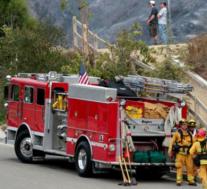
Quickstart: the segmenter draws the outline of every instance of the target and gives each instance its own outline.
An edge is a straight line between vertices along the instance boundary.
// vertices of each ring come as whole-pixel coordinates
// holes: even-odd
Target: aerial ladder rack
[[[177,81],[173,80],[160,79],[158,78],[148,77],[137,75],[128,75],[127,77],[123,77],[123,83],[128,87],[137,93],[144,92],[160,94],[173,93],[186,94],[192,91],[193,89],[192,85],[188,84],[181,83]]]

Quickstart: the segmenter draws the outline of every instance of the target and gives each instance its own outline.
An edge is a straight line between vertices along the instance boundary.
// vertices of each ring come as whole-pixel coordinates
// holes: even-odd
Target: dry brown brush
[[[192,66],[193,71],[194,71],[206,79],[207,79],[207,34],[203,34],[189,41],[188,48],[188,54],[186,58],[186,62],[191,66]]]

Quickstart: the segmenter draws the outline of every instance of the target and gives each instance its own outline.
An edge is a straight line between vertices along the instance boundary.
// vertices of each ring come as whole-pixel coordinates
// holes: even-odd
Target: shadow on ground
[[[66,158],[51,156],[47,156],[45,160],[40,160],[36,161],[32,164],[28,164],[26,165],[34,166],[38,166],[42,168],[46,167],[45,168],[55,171],[59,170],[57,171],[65,172],[65,173],[69,172],[75,175],[77,175],[77,173],[75,169],[75,164],[73,163],[69,163],[67,159]],[[92,176],[91,179],[107,180],[114,181],[118,183],[122,181],[122,176],[120,171],[115,170],[111,170],[106,172],[101,173],[97,173]],[[158,179],[159,178],[154,177],[148,172],[142,172],[142,175],[140,176],[136,176],[136,180],[141,182],[144,181],[156,183],[161,183],[159,182],[165,183],[174,182],[174,180],[169,178],[173,177],[170,175],[165,175],[162,177]],[[15,158],[7,159],[7,161],[11,161],[10,162],[15,164],[18,163],[22,163]]]

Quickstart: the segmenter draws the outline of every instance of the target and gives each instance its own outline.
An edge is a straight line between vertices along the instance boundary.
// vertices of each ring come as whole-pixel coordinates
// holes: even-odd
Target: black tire
[[[88,143],[89,142],[83,141],[79,143],[76,149],[75,158],[75,163],[76,169],[79,175],[79,176],[84,177],[88,177],[92,175],[92,169],[91,152],[90,147]],[[87,159],[84,159],[85,158]]]
[[[33,156],[35,157],[39,157],[44,159],[46,155],[43,151],[37,150],[33,150]]]
[[[24,163],[32,163],[33,159],[33,152],[31,148],[32,148],[32,145],[30,145],[25,142],[27,139],[30,140],[31,140],[31,138],[28,132],[27,131],[23,131],[19,133],[16,138],[15,144],[14,148],[15,146],[15,151],[16,155],[20,161],[22,161]],[[24,146],[25,146],[25,154],[21,149],[21,145]],[[25,145],[22,144],[25,143]],[[27,145],[29,146],[26,146]]]

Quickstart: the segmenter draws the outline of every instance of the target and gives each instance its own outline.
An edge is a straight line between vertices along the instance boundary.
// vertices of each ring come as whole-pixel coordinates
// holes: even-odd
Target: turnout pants
[[[201,179],[203,187],[203,189],[207,189],[207,164],[205,165],[201,165],[199,171],[199,176]]]
[[[189,183],[194,183],[194,171],[193,160],[191,155],[186,155],[178,153],[176,156],[176,182],[178,183],[182,183],[183,179],[183,168],[186,167],[187,173],[187,178]]]

